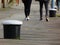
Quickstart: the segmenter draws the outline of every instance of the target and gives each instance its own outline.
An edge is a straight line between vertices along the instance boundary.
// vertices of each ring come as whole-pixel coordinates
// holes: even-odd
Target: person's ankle
[[[26,18],[27,22],[30,18],[28,15]]]
[[[46,18],[47,23],[49,20],[49,18]]]

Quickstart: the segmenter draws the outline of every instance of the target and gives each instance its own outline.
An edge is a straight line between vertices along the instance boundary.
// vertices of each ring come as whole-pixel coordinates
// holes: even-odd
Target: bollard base
[[[4,39],[20,39],[20,35],[21,25],[23,24],[22,21],[14,20],[5,20],[4,22],[3,20],[3,24],[4,34]]]
[[[20,39],[20,26],[22,25],[3,25],[4,29],[4,39]]]

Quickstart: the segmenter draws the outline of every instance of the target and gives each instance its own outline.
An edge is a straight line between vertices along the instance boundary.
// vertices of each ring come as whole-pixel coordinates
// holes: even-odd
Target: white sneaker
[[[28,21],[30,19],[29,16],[25,19]]]

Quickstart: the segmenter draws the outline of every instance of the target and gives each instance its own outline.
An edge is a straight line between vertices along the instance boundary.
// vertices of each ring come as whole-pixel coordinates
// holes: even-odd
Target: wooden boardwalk
[[[43,20],[41,21],[39,21],[39,13],[38,9],[39,9],[37,6],[38,6],[36,2],[36,5],[33,4],[32,6],[30,17],[31,19],[29,21],[23,20],[23,26],[22,24],[21,29],[20,33],[21,31],[20,40],[10,39],[0,39],[0,45],[60,45],[60,18],[56,17],[52,18],[50,18],[49,22],[46,22],[44,17],[46,16],[43,16]],[[22,15],[17,15],[16,16],[17,12],[16,14],[14,12],[15,15],[14,15],[10,17],[6,18],[7,19],[16,19],[20,20],[21,19],[17,17],[21,16],[20,17],[23,18],[21,17],[23,15],[23,11],[21,9],[19,14],[20,14]],[[2,26],[1,24],[0,27],[1,27],[0,30],[0,38],[2,34],[1,33],[3,33],[2,29],[3,31]],[[33,7],[36,6],[36,10],[34,7],[33,9]],[[2,20],[1,18],[0,23]],[[5,20],[4,18],[3,20]],[[12,11],[11,10],[11,12],[12,12]],[[44,13],[45,15],[45,12]]]

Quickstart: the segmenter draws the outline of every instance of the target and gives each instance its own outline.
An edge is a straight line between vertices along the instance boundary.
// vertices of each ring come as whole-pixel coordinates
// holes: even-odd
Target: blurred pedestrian
[[[43,9],[42,11],[43,5],[44,4],[46,12],[45,17],[46,17],[46,21],[49,21],[48,16],[48,10],[49,0],[39,0],[40,10],[40,20],[42,20],[43,11],[42,13]]]
[[[56,0],[56,4],[59,12],[59,10],[60,6],[59,8],[60,4],[60,0]]]
[[[24,7],[25,19],[27,20],[31,19],[29,18],[30,12],[30,11],[32,0],[22,0],[22,1],[24,5]]]

